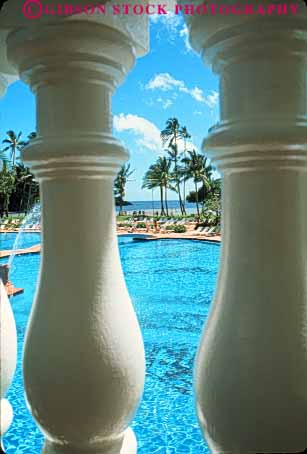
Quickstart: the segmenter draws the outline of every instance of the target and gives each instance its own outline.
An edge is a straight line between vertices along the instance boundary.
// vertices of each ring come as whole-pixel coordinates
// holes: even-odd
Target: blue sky
[[[218,78],[201,62],[201,58],[193,52],[187,41],[187,29],[181,17],[169,14],[165,16],[157,16],[151,21],[150,40],[150,51],[145,57],[138,59],[135,67],[129,75],[123,85],[119,87],[113,99],[114,135],[121,140],[129,150],[131,167],[136,170],[127,185],[127,200],[151,200],[151,191],[141,190],[142,177],[150,165],[164,152],[159,136],[160,130],[164,128],[166,120],[171,117],[177,117],[181,125],[187,127],[192,137],[190,146],[200,150],[202,140],[210,126],[218,121]],[[10,86],[5,97],[0,100],[0,139],[4,139],[6,130],[12,129],[16,132],[22,131],[24,139],[35,127],[35,100],[29,89],[21,82],[17,82]],[[169,199],[177,199],[174,192]],[[157,190],[155,198],[159,198]]]

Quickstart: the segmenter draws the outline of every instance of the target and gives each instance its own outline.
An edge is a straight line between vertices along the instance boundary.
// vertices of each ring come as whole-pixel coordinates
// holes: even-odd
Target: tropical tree
[[[207,159],[204,155],[198,153],[194,150],[191,151],[187,151],[187,157],[183,158],[182,162],[185,166],[182,171],[185,180],[193,179],[195,187],[195,199],[197,210],[198,217],[200,215],[199,206],[199,192],[198,183],[202,182],[203,186],[209,191],[212,181],[212,168]]]
[[[2,150],[0,150],[0,171],[2,170],[4,163],[7,163],[8,161],[7,156],[6,156],[4,151]]]
[[[221,198],[218,194],[214,192],[212,194],[210,191],[210,197],[207,198],[206,203],[206,212],[209,213],[213,223],[218,225],[221,221]]]
[[[191,137],[191,136],[188,131],[186,126],[183,126],[180,130],[180,135],[183,140],[184,144],[183,156],[184,158],[186,157],[187,147],[187,139],[190,139]],[[186,192],[186,180],[184,177],[183,182],[183,202],[184,212],[185,210]]]
[[[166,145],[168,149],[168,153],[170,157],[174,164],[174,180],[176,191],[178,194],[180,208],[182,214],[186,214],[184,205],[182,200],[180,188],[180,183],[179,162],[179,158],[178,141],[182,136],[179,122],[177,118],[169,118],[166,123],[166,128],[161,132],[161,136],[162,142],[164,146]]]
[[[173,177],[171,171],[171,160],[164,157],[159,157],[156,163],[152,164],[144,176],[143,181],[142,189],[153,189],[159,187],[160,189],[161,215],[168,215],[168,199],[167,192],[168,188],[173,190],[175,189],[171,184]],[[164,201],[165,203],[165,209],[164,206]]]
[[[30,141],[35,139],[36,137],[37,139],[37,133],[35,132],[31,132],[28,136],[28,140],[27,144],[31,142]]]
[[[152,164],[147,171],[143,178],[142,190],[143,189],[147,189],[152,190],[156,188],[160,188],[160,205],[161,209],[160,213],[161,215],[165,215],[166,214],[164,206],[164,201],[163,186],[159,178],[158,172],[156,166],[156,164]]]
[[[5,213],[8,218],[10,199],[11,195],[14,190],[15,180],[15,171],[9,169],[7,163],[4,163],[3,167],[0,173],[0,218]]]
[[[29,212],[32,207],[34,202],[39,198],[39,186],[33,175],[28,168],[24,166],[24,164],[20,163],[15,167],[16,177],[14,192],[12,195],[11,205],[13,205],[14,209],[19,212],[24,211],[25,213]]]
[[[10,151],[10,157],[12,162],[12,166],[14,167],[16,162],[16,158],[17,151],[21,151],[24,146],[27,145],[25,141],[21,140],[22,132],[19,132],[17,136],[13,130],[9,130],[6,134],[7,134],[8,138],[3,140],[2,143],[8,145],[2,150],[3,152]]]
[[[194,150],[192,151],[188,151],[188,155],[181,160],[184,165],[181,171],[183,175],[185,181],[190,180],[188,179],[193,179],[195,188],[195,199],[197,211],[197,215],[200,215],[199,207],[198,188],[198,183],[201,182],[202,163],[200,159],[200,155]]]
[[[122,212],[122,208],[124,204],[124,199],[126,191],[126,185],[129,180],[129,178],[134,172],[134,170],[131,170],[130,164],[124,164],[121,168],[114,182],[114,190],[116,201],[119,205],[120,207],[119,214],[123,213]]]

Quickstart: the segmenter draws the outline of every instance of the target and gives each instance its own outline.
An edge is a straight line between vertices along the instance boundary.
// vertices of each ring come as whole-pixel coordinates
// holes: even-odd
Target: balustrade
[[[221,264],[216,295],[198,353],[195,378],[197,410],[201,428],[213,453],[303,452],[307,445],[307,329],[307,266],[307,204],[306,85],[307,17],[304,2],[300,2],[300,13],[296,16],[249,17],[245,16],[187,16],[192,45],[220,77],[220,122],[211,129],[203,145],[223,176],[223,242]],[[136,54],[146,52],[147,25],[128,17],[126,23],[117,18],[92,18],[79,16],[63,19],[50,18],[34,25],[15,17],[18,1],[10,0],[4,16],[10,30],[7,41],[8,59],[37,96],[37,136],[24,151],[23,158],[40,181],[42,198],[43,240],[42,262],[38,289],[27,332],[24,354],[24,375],[26,395],[32,415],[46,437],[44,454],[131,454],[136,452],[136,440],[129,426],[141,397],[144,381],[144,354],[142,338],[123,278],[116,239],[112,181],[128,154],[112,134],[111,99],[113,91],[133,66]],[[11,311],[1,284],[1,308],[6,311],[8,338],[12,340],[5,356],[8,366],[1,369],[1,399],[12,380],[16,355],[16,335]],[[1,432],[8,427],[11,417],[9,403],[2,398]],[[8,77],[0,77],[2,93]]]

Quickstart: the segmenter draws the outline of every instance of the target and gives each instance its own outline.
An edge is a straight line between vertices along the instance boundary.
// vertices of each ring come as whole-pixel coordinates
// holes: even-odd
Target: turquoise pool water
[[[27,248],[37,244],[40,242],[40,234],[36,233],[24,233],[20,235],[16,242],[17,234],[15,233],[1,233],[0,236],[0,250],[11,250],[15,244],[16,249],[17,248]]]
[[[195,414],[192,386],[192,371],[194,359],[202,328],[207,316],[215,285],[220,251],[219,245],[196,241],[178,240],[164,240],[152,242],[133,242],[131,237],[119,237],[120,252],[126,281],[140,323],[144,338],[147,364],[146,381],[143,399],[132,425],[138,438],[138,454],[204,454],[209,452],[202,438]],[[4,439],[6,454],[40,454],[43,438],[25,407],[22,382],[21,357],[24,334],[33,298],[40,259],[40,255],[16,256],[13,265],[11,277],[15,285],[25,289],[25,293],[11,300],[17,324],[18,338],[18,366],[13,384],[8,393],[8,397],[14,408],[15,416],[14,422]],[[32,236],[25,241],[36,245],[40,238],[38,234],[23,234]],[[8,234],[6,241],[14,241],[14,234]],[[4,249],[2,241],[0,249]]]

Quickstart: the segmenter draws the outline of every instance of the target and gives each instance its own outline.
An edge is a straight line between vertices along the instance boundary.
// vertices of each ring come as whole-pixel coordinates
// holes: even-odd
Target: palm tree
[[[155,164],[152,164],[144,176],[143,181],[142,189],[153,189],[159,187],[160,189],[161,215],[168,215],[168,203],[167,190],[168,188],[174,190],[171,184],[172,179],[171,168],[171,161],[165,157],[159,157]],[[164,207],[164,201],[165,203],[165,210]]]
[[[202,165],[202,173],[201,171],[202,181],[205,194],[207,192],[211,192],[215,186],[213,185],[215,184],[213,178],[213,169],[210,163],[208,158],[205,156],[201,155]],[[206,197],[204,197],[203,202],[203,206],[206,200]]]
[[[19,202],[18,209],[20,212],[24,210],[26,214],[30,209],[33,203],[33,198],[37,198],[39,192],[39,188],[38,184],[30,170],[21,163],[20,163],[15,167],[16,173],[16,178],[15,191],[17,198]]]
[[[129,180],[129,177],[133,174],[135,170],[130,170],[130,164],[124,164],[121,168],[114,182],[114,190],[116,199],[119,203],[120,208],[119,213],[120,215],[122,212],[122,208],[124,203],[124,199],[126,190],[126,185]]]
[[[174,179],[176,190],[178,194],[180,207],[182,214],[186,214],[180,191],[180,183],[178,163],[179,154],[178,149],[178,141],[181,137],[181,131],[178,119],[176,118],[169,118],[166,123],[166,127],[161,133],[161,137],[163,145],[167,145],[168,149],[168,153],[174,163]]]
[[[3,149],[3,152],[10,151],[11,155],[12,166],[14,167],[15,166],[16,158],[16,152],[19,151],[19,153],[26,144],[27,143],[21,140],[22,132],[19,132],[17,136],[14,131],[10,130],[6,132],[8,139],[3,140],[2,143],[7,144],[6,148]]]
[[[152,164],[147,171],[144,176],[143,179],[142,189],[147,189],[152,190],[158,187],[159,187],[160,191],[160,197],[161,215],[165,215],[164,202],[163,187],[159,178],[157,169],[156,164]]]
[[[27,144],[31,142],[30,141],[35,139],[36,137],[37,139],[37,133],[35,132],[31,132],[28,136],[28,140]]]
[[[183,155],[184,159],[186,157],[187,147],[187,139],[190,139],[191,137],[186,127],[187,126],[183,126],[180,131],[180,135],[184,142],[184,146]],[[186,192],[186,179],[184,179],[183,182],[183,202],[184,212],[185,210]]]
[[[0,173],[3,167],[5,163],[6,164],[8,160],[3,150],[0,150]]]
[[[197,215],[200,216],[199,207],[199,194],[198,183],[202,181],[204,188],[209,190],[212,182],[212,168],[208,161],[206,157],[198,153],[194,150],[190,151],[187,151],[188,156],[182,159],[182,162],[185,166],[183,172],[185,180],[193,179],[195,187],[195,199],[197,210]]]

